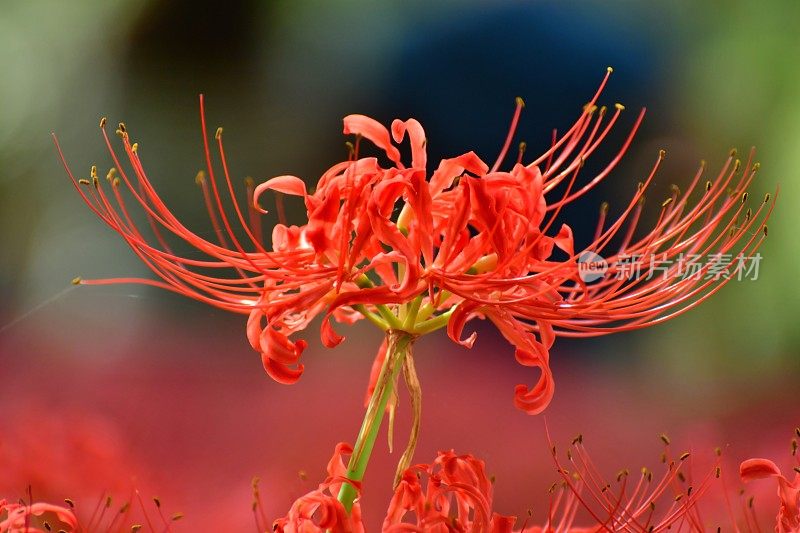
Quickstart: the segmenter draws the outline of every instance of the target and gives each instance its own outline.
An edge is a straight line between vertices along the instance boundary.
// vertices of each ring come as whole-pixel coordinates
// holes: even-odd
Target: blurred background
[[[362,415],[361,403],[379,334],[362,323],[347,332],[348,340],[335,350],[323,350],[310,327],[305,376],[291,388],[271,382],[244,338],[244,320],[145,286],[73,287],[72,277],[150,276],[142,264],[80,201],[60,166],[49,132],[56,131],[75,172],[86,177],[93,163],[104,173],[111,164],[96,126],[101,115],[127,124],[151,179],[180,219],[204,236],[212,233],[194,177],[203,164],[196,95],[205,93],[210,126],[225,125],[226,149],[235,177],[297,174],[310,182],[345,155],[340,118],[359,112],[388,123],[394,117],[419,119],[426,129],[430,160],[473,151],[492,161],[506,134],[516,95],[527,101],[518,135],[534,153],[547,148],[552,128],[568,128],[611,64],[616,69],[601,103],[627,105],[619,133],[594,163],[606,161],[641,107],[649,108],[644,126],[625,161],[600,189],[564,215],[580,240],[590,238],[601,200],[621,210],[663,147],[669,152],[655,192],[688,183],[701,159],[718,169],[732,147],[757,146],[762,168],[754,190],[760,194],[782,187],[757,281],[731,283],[711,301],[673,321],[645,331],[578,342],[559,340],[551,353],[558,392],[546,418],[557,442],[583,432],[595,460],[612,476],[619,468],[658,463],[660,432],[668,432],[679,445],[709,454],[715,445],[729,446],[735,459],[764,454],[787,466],[790,432],[799,423],[800,331],[797,327],[800,181],[800,40],[794,26],[800,15],[798,2],[551,2],[292,2],[74,1],[5,2],[0,13],[0,320],[0,494],[16,499],[32,483],[35,497],[96,499],[104,490],[159,493],[167,509],[186,513],[187,531],[251,528],[249,478],[260,475],[268,516],[281,516],[294,498],[316,486],[336,442],[354,440]],[[547,487],[555,480],[540,417],[527,417],[511,405],[513,386],[531,379],[491,328],[483,328],[473,351],[462,350],[440,335],[418,342],[417,360],[424,396],[422,436],[416,458],[422,462],[449,448],[481,456],[496,479],[496,511],[544,517]],[[368,527],[381,523],[395,460],[379,442],[363,499]],[[405,438],[407,406],[401,403],[396,436]]]

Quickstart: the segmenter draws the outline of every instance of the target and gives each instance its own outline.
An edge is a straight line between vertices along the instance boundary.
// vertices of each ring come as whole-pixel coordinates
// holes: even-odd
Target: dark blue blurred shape
[[[616,70],[604,99],[608,105],[621,100],[633,108],[657,103],[659,96],[654,65],[659,65],[663,51],[646,24],[625,26],[599,5],[590,5],[537,3],[529,5],[508,5],[490,9],[486,7],[458,11],[419,26],[416,32],[406,33],[390,78],[384,87],[381,120],[412,114],[423,123],[428,135],[430,159],[453,156],[472,148],[488,161],[495,157],[505,136],[516,96],[523,96],[527,105],[518,133],[518,139],[524,139],[537,151],[549,143],[552,128],[568,126],[594,91],[610,64]]]

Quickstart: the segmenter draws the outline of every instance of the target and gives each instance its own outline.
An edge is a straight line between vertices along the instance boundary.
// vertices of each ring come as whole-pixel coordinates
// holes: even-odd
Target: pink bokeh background
[[[380,333],[367,325],[339,329],[349,338],[334,350],[323,349],[310,331],[311,345],[304,357],[308,370],[297,384],[283,387],[267,377],[244,339],[243,320],[179,300],[175,309],[152,311],[149,291],[79,287],[3,334],[4,376],[0,402],[5,408],[0,445],[0,493],[24,495],[29,482],[36,498],[59,501],[66,496],[91,506],[107,491],[124,500],[135,487],[146,497],[158,495],[167,511],[186,514],[180,523],[187,531],[242,530],[252,527],[250,480],[258,475],[267,517],[282,516],[295,498],[312,489],[325,478],[324,467],[338,441],[353,441],[362,417],[364,390]],[[740,459],[762,455],[787,464],[794,411],[773,409],[796,388],[791,379],[756,394],[744,389],[691,397],[678,394],[668,380],[649,379],[632,352],[619,355],[624,364],[608,364],[602,355],[569,354],[580,343],[554,348],[552,359],[558,392],[545,416],[531,417],[517,410],[511,402],[513,385],[533,377],[514,362],[511,348],[490,328],[479,327],[479,340],[471,351],[452,344],[443,333],[421,338],[414,352],[423,389],[423,422],[416,462],[430,462],[442,448],[475,455],[487,461],[487,472],[495,477],[495,511],[521,515],[532,509],[534,519],[544,520],[548,499],[547,488],[558,479],[545,436],[545,418],[555,441],[562,449],[580,432],[596,464],[611,479],[621,467],[637,471],[644,465],[659,473],[660,433],[671,435],[675,451],[692,450],[700,474],[711,468],[714,446],[724,447],[729,488],[740,486],[735,470]],[[362,504],[367,526],[377,527],[388,503],[393,470],[407,436],[409,407],[402,392],[391,456],[382,430],[365,482]],[[776,509],[771,482],[748,488],[759,497],[759,510],[768,519]]]

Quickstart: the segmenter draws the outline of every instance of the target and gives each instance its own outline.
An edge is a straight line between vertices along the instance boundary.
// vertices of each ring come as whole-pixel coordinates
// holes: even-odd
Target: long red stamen
[[[494,172],[498,170],[507,153],[510,146],[520,118],[521,112],[525,105],[523,100],[521,97],[517,97],[515,101],[516,105],[515,110],[506,139],[497,159],[489,172]]]

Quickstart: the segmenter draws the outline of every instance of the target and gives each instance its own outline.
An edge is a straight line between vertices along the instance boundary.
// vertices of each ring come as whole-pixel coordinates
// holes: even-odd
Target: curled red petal
[[[271,326],[264,328],[260,336],[259,343],[259,347],[261,352],[271,359],[284,364],[295,364],[307,345],[305,341],[301,340],[294,342],[290,340],[288,336]]]
[[[369,117],[358,114],[347,115],[343,120],[344,125],[343,134],[355,134],[360,135],[369,140],[378,147],[385,151],[390,160],[396,163],[400,163],[400,154],[396,147],[392,145],[389,132],[381,123]]]
[[[331,323],[330,316],[332,313],[327,314],[321,322],[320,333],[321,339],[324,345],[329,348],[333,348],[342,342],[346,338],[336,332]]]
[[[524,384],[520,384],[515,387],[514,402],[517,407],[528,414],[533,415],[539,414],[545,410],[551,401],[554,394],[555,387],[552,373],[548,365],[540,365],[541,374],[535,386],[531,388]]]
[[[66,525],[72,528],[78,528],[78,521],[75,515],[71,510],[64,507],[45,503],[35,503],[29,507],[31,515],[40,516],[46,513],[52,513],[56,515],[58,519]]]
[[[258,200],[261,194],[268,190],[296,196],[307,197],[306,186],[302,179],[295,176],[285,175],[272,178],[256,186],[253,193],[253,207],[262,213],[268,213],[259,206]]]
[[[754,458],[743,461],[740,466],[740,477],[745,483],[757,479],[761,479],[769,477],[783,477],[780,470],[774,462],[767,459],[759,458]]]
[[[412,155],[412,168],[425,169],[427,162],[427,156],[425,148],[426,141],[423,126],[414,118],[405,121],[395,120],[391,124],[392,136],[396,143],[401,143],[406,133],[408,134]]]
[[[477,337],[477,333],[473,332],[468,338],[462,340],[462,333],[467,321],[470,319],[474,306],[465,303],[461,303],[456,307],[447,325],[447,334],[453,341],[467,348],[472,348]]]
[[[775,463],[767,459],[755,458],[744,461],[740,466],[740,475],[743,481],[749,481],[772,477],[776,478],[778,485],[778,496],[780,503],[775,531],[779,533],[787,533],[800,531],[800,473],[796,474],[793,483],[784,477]]]
[[[292,368],[289,366],[278,362],[269,358],[266,354],[262,354],[262,363],[265,370],[272,379],[279,383],[288,385],[296,383],[301,376],[304,370],[304,364],[298,364],[296,368]]]
[[[558,233],[553,239],[554,244],[572,258],[574,254],[574,247],[573,234],[571,228],[567,225],[563,223]]]
[[[461,175],[464,171],[468,171],[479,176],[486,174],[489,168],[480,158],[475,152],[470,151],[458,157],[449,159],[442,160],[436,171],[431,175],[430,186],[431,195],[435,196],[451,186],[455,178]]]

